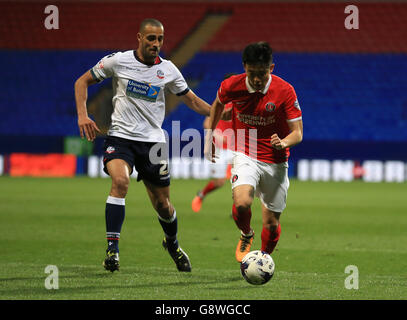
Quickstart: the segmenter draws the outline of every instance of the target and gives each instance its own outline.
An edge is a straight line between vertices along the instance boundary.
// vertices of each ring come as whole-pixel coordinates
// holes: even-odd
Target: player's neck
[[[138,50],[134,50],[133,52],[136,59],[138,61],[146,65],[152,66],[151,65],[157,64],[157,57],[152,58],[151,61],[146,59],[143,56]]]

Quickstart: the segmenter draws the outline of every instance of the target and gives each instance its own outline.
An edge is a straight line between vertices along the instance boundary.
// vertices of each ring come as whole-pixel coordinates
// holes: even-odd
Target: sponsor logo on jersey
[[[270,112],[274,112],[276,108],[276,105],[272,102],[268,102],[265,107],[266,111]]]
[[[245,114],[237,112],[236,115],[237,119],[241,122],[251,126],[267,126],[273,123],[275,123],[275,115],[273,114],[269,116],[265,117],[257,115],[247,114]]]
[[[157,101],[158,94],[161,89],[160,87],[151,85],[152,84],[131,80],[129,80],[127,85],[126,92],[128,96],[148,101],[153,102]]]
[[[158,71],[157,69],[157,77],[160,79],[164,79],[164,75],[163,71],[159,69]]]
[[[234,175],[232,178],[232,183],[235,183],[238,179],[238,175]]]

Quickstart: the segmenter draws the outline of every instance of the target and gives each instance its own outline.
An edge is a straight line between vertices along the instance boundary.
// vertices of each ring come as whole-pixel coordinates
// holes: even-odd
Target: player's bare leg
[[[250,226],[251,214],[251,207],[254,197],[254,187],[250,185],[244,184],[246,185],[239,185],[233,189],[233,197],[234,203],[232,209],[233,220],[234,219],[237,226],[241,230],[241,235],[238,243],[236,249],[235,256],[237,261],[241,262],[244,256],[250,251],[254,236],[254,233]]]
[[[111,189],[109,195],[115,197],[120,198],[124,198],[127,194],[129,184],[130,180],[130,175],[131,169],[128,163],[121,159],[113,159],[106,164],[107,169],[112,180]]]
[[[155,211],[157,212],[159,221],[165,235],[163,242],[163,247],[167,250],[174,261],[179,271],[187,272],[191,272],[191,265],[188,256],[179,245],[177,240],[178,222],[175,209],[171,203],[169,197],[170,192],[169,186],[165,187],[157,186],[143,179],[148,194]]]
[[[169,187],[163,187],[157,186],[145,180],[143,180],[146,187],[147,192],[154,209],[155,209],[159,216],[163,219],[170,219],[174,214],[175,210],[170,201],[170,195]]]
[[[262,211],[263,227],[261,237],[262,241],[262,245],[261,250],[271,254],[274,250],[280,237],[281,232],[280,219],[281,212],[274,212],[268,209],[262,203]]]
[[[121,229],[125,216],[125,197],[127,193],[130,180],[130,175],[131,169],[127,162],[121,159],[114,159],[105,164],[112,181],[111,189],[106,204],[105,216],[106,222],[106,236],[108,244],[108,247],[106,251],[106,257],[103,263],[104,269],[114,272],[115,270],[119,270],[119,242]]]

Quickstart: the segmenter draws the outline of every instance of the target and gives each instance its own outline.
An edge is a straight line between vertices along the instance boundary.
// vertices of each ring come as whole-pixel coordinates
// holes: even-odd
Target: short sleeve
[[[186,94],[189,90],[188,85],[185,80],[183,76],[176,66],[171,62],[170,62],[172,67],[171,70],[173,78],[172,81],[167,84],[168,89],[174,94],[178,95],[179,96]]]
[[[104,57],[90,70],[92,75],[94,79],[100,82],[107,78],[109,78],[113,76],[115,67],[117,64],[117,57],[118,57],[117,53],[113,53]]]
[[[287,97],[285,102],[285,106],[286,120],[289,122],[297,121],[302,119],[302,113],[298,100],[296,93],[293,87],[290,85],[287,92]]]

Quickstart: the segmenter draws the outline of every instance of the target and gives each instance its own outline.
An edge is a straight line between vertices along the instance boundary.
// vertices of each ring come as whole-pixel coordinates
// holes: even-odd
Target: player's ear
[[[244,63],[243,62],[243,67],[246,73],[247,73],[246,69],[247,67],[248,66]]]
[[[137,40],[140,42],[142,38],[142,35],[139,31],[137,34]]]
[[[270,66],[270,73],[272,73],[274,69],[275,64],[273,62]]]

